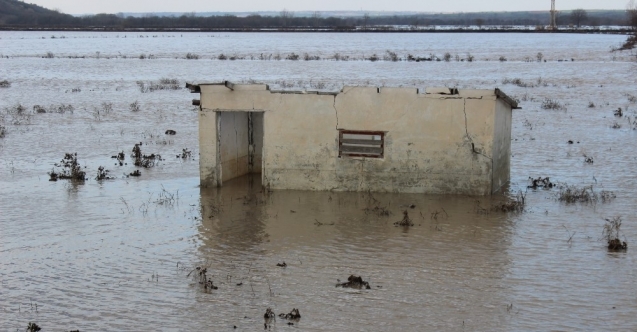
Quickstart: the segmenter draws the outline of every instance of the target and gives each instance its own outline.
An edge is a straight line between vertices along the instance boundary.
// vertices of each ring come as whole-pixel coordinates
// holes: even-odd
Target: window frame
[[[384,152],[386,132],[382,131],[354,130],[339,129],[338,152],[338,158],[347,157],[358,157],[380,159],[384,159]],[[343,145],[354,147],[365,148],[380,148],[380,153],[369,153],[354,151],[343,151]],[[380,140],[369,139],[369,144],[367,144],[366,139],[344,139],[343,135],[355,135],[380,136]]]

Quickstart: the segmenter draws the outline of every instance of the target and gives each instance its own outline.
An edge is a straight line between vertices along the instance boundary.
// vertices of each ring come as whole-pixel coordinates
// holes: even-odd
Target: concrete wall
[[[496,105],[496,113],[494,127],[493,158],[493,171],[492,192],[495,192],[499,190],[509,182],[510,178],[511,141],[512,119],[512,111],[510,106],[501,100],[498,99]]]
[[[501,185],[493,183],[494,155],[497,151],[498,183],[508,180],[508,158],[510,154],[510,106],[499,102],[493,90],[461,90],[456,94],[439,94],[440,89],[429,89],[429,93],[420,93],[417,89],[395,88],[345,87],[339,94],[295,93],[282,93],[270,92],[265,85],[234,85],[232,90],[222,85],[201,85],[200,139],[206,141],[201,143],[202,185],[218,183],[216,167],[208,164],[216,159],[209,155],[217,152],[207,141],[214,137],[213,114],[233,110],[263,111],[263,185],[276,189],[401,192],[486,195]],[[338,157],[338,129],[386,131],[384,158]],[[494,135],[498,135],[497,146],[494,146]],[[508,114],[508,120],[498,118]],[[505,154],[508,140],[509,155]]]

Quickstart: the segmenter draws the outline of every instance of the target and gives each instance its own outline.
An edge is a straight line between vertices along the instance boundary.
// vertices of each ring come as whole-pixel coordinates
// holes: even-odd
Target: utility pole
[[[555,8],[555,0],[551,0],[551,6],[550,17],[551,15],[550,21],[550,25],[549,29],[552,30],[557,30],[556,17],[557,12]]]

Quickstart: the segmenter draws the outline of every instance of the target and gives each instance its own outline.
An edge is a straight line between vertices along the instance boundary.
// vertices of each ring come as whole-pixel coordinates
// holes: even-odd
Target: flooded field
[[[198,330],[225,331],[284,330],[349,331],[492,330],[637,330],[637,257],[632,247],[637,243],[637,129],[637,63],[630,53],[610,53],[626,37],[609,35],[489,34],[255,34],[32,32],[0,32],[0,279],[0,331],[24,330],[31,321],[48,330],[113,331]],[[505,195],[482,197],[280,191],[262,192],[259,177],[238,178],[218,190],[199,190],[197,114],[190,100],[199,97],[182,88],[186,82],[213,82],[222,80],[266,82],[278,89],[338,90],[344,85],[410,86],[452,86],[462,88],[499,88],[519,101],[523,109],[513,111],[512,182]],[[85,182],[48,179],[66,153],[76,154]],[[607,219],[622,217],[621,240],[629,243],[628,251],[608,252],[602,233]],[[590,187],[594,196],[584,202],[568,203],[557,199],[566,186]],[[526,196],[524,211],[507,213],[494,208],[521,190]],[[134,166],[133,149],[138,143],[143,155],[156,154],[148,168]],[[350,275],[361,276],[371,289],[340,288]],[[555,187],[531,189],[529,178],[548,177]],[[407,210],[414,227],[395,227]],[[277,317],[298,307],[300,320]],[[103,165],[112,179],[95,180]],[[277,315],[276,320],[263,321],[268,307]],[[210,282],[199,284],[203,267]],[[423,61],[406,61],[410,55]]]

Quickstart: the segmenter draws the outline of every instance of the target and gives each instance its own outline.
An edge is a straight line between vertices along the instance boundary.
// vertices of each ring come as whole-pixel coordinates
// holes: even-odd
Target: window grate
[[[380,158],[384,158],[384,140],[385,132],[379,131],[366,131],[344,130],[339,130],[339,157],[357,157]]]

